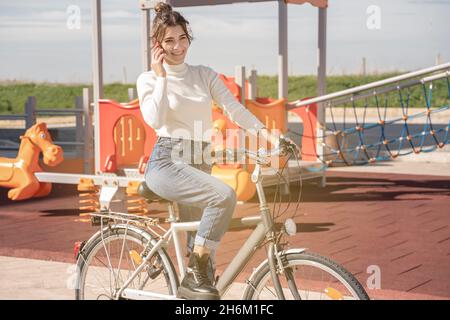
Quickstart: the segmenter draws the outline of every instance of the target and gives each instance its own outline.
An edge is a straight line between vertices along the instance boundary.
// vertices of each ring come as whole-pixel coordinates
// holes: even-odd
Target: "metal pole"
[[[235,71],[235,81],[241,88],[241,104],[245,106],[246,94],[246,75],[245,66],[236,66]]]
[[[85,139],[83,139],[84,128],[83,119],[83,115],[80,111],[75,113],[76,121],[76,129],[75,127],[76,132],[76,136],[75,141],[77,142],[81,142]],[[76,110],[82,110],[83,108],[83,98],[80,96],[76,96],[75,99],[75,106]],[[76,147],[77,151],[77,155],[83,152],[83,147],[82,149],[80,145]]]
[[[94,111],[94,120],[95,124],[94,128],[95,162],[95,173],[100,174],[100,147],[99,143],[100,139],[99,116],[99,99],[103,99],[103,81],[102,58],[102,46],[101,15],[101,0],[92,0],[92,14],[93,36],[92,41],[93,77],[93,89]]]
[[[92,174],[94,169],[93,156],[94,152],[93,147],[94,147],[93,134],[93,129],[94,131],[92,119],[93,112],[91,104],[92,100],[91,90],[88,88],[83,88],[83,99],[84,121],[84,150],[83,154],[84,162],[84,166],[83,164],[85,174]]]
[[[278,85],[278,99],[285,99],[286,103],[288,98],[288,7],[287,3],[283,0],[279,0],[278,3],[279,20],[278,37],[279,44],[278,45],[278,66],[279,70]],[[281,190],[281,193],[284,195],[289,192],[289,170],[286,171],[287,178],[287,182]],[[289,122],[288,113],[289,112],[285,112],[285,122],[288,123]]]
[[[282,0],[278,1],[279,22],[279,26],[278,33],[279,31],[278,58],[278,66],[279,70],[278,83],[278,97],[288,99],[288,23],[287,4]]]
[[[142,57],[142,68],[143,72],[149,71],[151,68],[151,49],[150,51],[151,45],[150,39],[151,31],[151,9],[142,9],[141,14],[141,22],[142,20],[141,29],[142,27],[141,34],[141,43],[143,56]]]
[[[319,96],[326,94],[326,44],[327,12],[327,8],[319,8],[318,11],[319,15],[318,16],[319,20],[318,37],[318,70],[317,68],[318,76],[318,83],[317,92]]]
[[[317,95],[320,96],[326,94],[326,37],[327,15],[327,8],[318,8],[318,60],[317,75],[318,79],[317,90]],[[319,158],[323,157],[324,151],[323,141],[325,126],[326,128],[326,109],[321,105],[323,104],[318,104],[317,117],[316,142],[316,146],[317,154]],[[321,185],[325,187],[325,174],[322,178]]]

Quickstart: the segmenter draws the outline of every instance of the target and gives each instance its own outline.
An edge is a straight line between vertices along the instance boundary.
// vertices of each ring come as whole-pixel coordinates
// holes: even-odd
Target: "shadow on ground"
[[[290,188],[291,200],[295,205],[301,190],[301,202],[320,202],[324,203],[335,202],[364,201],[390,201],[394,200],[401,201],[420,200],[429,199],[433,196],[450,196],[450,178],[425,179],[420,181],[404,179],[399,179],[399,175],[383,178],[354,177],[327,177],[327,184],[325,188],[320,188],[316,183],[304,182],[301,188],[298,182],[293,182]],[[273,186],[265,189],[267,198],[270,203],[274,202],[276,187]],[[283,195],[281,201],[285,203],[289,201],[289,195]],[[254,203],[258,203],[257,194],[249,202]],[[413,179],[417,179],[416,175]],[[277,198],[279,202],[279,196]]]

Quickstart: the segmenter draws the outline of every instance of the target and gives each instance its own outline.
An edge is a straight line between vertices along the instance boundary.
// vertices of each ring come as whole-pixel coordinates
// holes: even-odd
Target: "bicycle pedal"
[[[152,280],[156,279],[161,273],[164,270],[161,268],[156,268],[152,266],[150,266],[147,271],[147,272],[149,276]]]

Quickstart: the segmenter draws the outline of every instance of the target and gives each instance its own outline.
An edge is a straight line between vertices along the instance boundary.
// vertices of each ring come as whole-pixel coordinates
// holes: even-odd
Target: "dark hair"
[[[186,34],[188,39],[189,43],[191,43],[193,39],[192,33],[189,27],[189,22],[178,12],[172,10],[172,6],[166,3],[162,2],[158,2],[154,9],[156,13],[156,17],[153,21],[152,28],[152,34],[151,36],[152,40],[157,41],[161,43],[164,37],[167,27],[174,27],[180,25]]]

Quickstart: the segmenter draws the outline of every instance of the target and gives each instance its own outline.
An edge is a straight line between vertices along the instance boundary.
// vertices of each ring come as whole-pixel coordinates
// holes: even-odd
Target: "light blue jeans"
[[[192,252],[194,245],[204,246],[211,251],[212,274],[214,274],[215,266],[215,253],[223,236],[228,228],[236,205],[236,193],[232,188],[217,178],[211,176],[210,151],[210,144],[206,142],[187,140],[179,138],[158,137],[145,171],[145,180],[148,186],[154,193],[167,200],[174,201],[178,204],[180,221],[196,221],[201,220],[198,232],[187,232],[187,241],[188,251]]]

